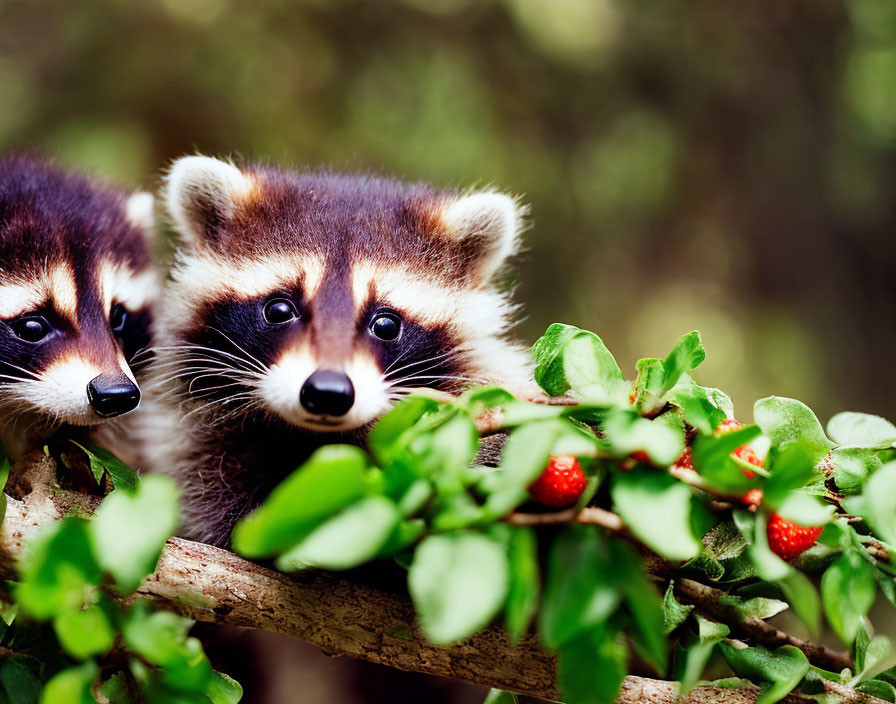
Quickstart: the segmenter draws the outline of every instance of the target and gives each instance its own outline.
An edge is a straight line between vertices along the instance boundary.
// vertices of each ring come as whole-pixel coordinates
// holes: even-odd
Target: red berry
[[[732,453],[740,460],[761,468],[765,465],[754,450],[748,446],[740,446]],[[715,437],[720,437],[743,428],[743,423],[733,418],[729,418],[721,422],[714,432]],[[743,473],[747,478],[751,478],[755,477],[755,473],[745,469],[744,468]]]
[[[748,446],[739,446],[732,454],[740,460],[761,468],[764,466],[764,463],[754,450]],[[751,478],[755,477],[755,473],[746,469],[742,469],[743,472],[747,478]]]
[[[823,526],[811,527],[803,527],[774,513],[769,519],[767,526],[767,535],[769,546],[774,553],[786,560],[792,560],[814,545],[823,530]]]
[[[674,464],[675,467],[693,470],[695,469],[693,462],[693,459],[690,446],[686,446],[682,454]]]
[[[746,492],[741,498],[741,502],[748,506],[757,507],[761,504],[763,497],[763,489],[755,488]]]
[[[631,458],[640,463],[647,464],[653,464],[645,450],[637,450],[630,454]]]
[[[535,501],[543,505],[554,508],[564,508],[572,505],[577,501],[587,486],[588,481],[578,461],[574,456],[566,455],[550,456],[549,463],[538,479],[529,488],[530,494]]]
[[[734,431],[741,429],[743,425],[740,421],[730,418],[721,422],[714,432],[715,437],[720,437]]]

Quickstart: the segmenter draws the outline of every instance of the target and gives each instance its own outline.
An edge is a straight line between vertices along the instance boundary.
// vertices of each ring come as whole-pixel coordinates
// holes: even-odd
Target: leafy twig
[[[853,668],[853,663],[848,653],[834,650],[825,646],[799,639],[776,628],[762,619],[754,617],[743,618],[730,606],[724,602],[725,592],[686,578],[679,578],[675,580],[674,590],[676,595],[681,601],[693,605],[703,616],[728,625],[735,632],[748,636],[757,642],[772,646],[791,645],[801,650],[812,664],[827,670],[838,672],[845,668]]]

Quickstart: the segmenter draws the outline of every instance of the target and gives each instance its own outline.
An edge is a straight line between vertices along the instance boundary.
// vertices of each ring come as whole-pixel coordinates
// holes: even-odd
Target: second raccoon
[[[62,427],[79,428],[115,451],[117,433],[108,433],[110,420],[137,408],[141,397],[132,365],[149,342],[150,307],[158,288],[151,248],[153,196],[146,193],[128,194],[81,174],[66,172],[48,161],[23,155],[0,156],[0,441],[14,459]]]
[[[184,533],[191,538],[221,545],[227,542],[234,523],[262,501],[271,489],[320,445],[333,442],[362,442],[369,428],[401,395],[421,386],[454,392],[472,384],[493,382],[522,390],[530,381],[529,355],[504,337],[514,308],[494,284],[495,276],[518,246],[522,210],[514,199],[491,191],[465,194],[380,177],[323,172],[292,173],[265,166],[242,168],[208,157],[185,157],[175,163],[167,179],[167,207],[181,241],[159,324],[152,436],[156,469],[174,474],[184,490]]]

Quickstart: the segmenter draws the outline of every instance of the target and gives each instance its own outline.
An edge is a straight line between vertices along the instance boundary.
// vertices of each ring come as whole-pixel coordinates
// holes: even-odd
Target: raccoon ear
[[[138,191],[129,196],[125,203],[125,214],[128,221],[137,228],[141,230],[148,239],[154,239],[155,229],[155,214],[154,212],[155,200],[152,194],[148,192]]]
[[[513,197],[493,191],[483,191],[464,196],[450,204],[442,213],[442,222],[449,237],[461,245],[472,266],[474,266],[485,280],[490,279],[518,249],[523,220],[526,210]]]
[[[254,182],[233,165],[217,159],[203,156],[189,156],[178,159],[173,165],[167,177],[166,204],[177,232],[194,246],[215,242],[219,235],[219,227],[233,216],[240,202],[248,196]]]

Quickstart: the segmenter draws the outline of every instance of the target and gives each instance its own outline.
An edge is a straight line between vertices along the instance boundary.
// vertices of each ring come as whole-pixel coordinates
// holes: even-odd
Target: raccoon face
[[[264,168],[240,169],[212,158],[188,157],[175,163],[168,179],[167,203],[176,227],[184,241],[166,298],[165,321],[160,327],[170,339],[160,352],[160,369],[207,412],[216,417],[265,416],[317,432],[344,432],[364,427],[382,415],[401,396],[422,386],[454,393],[476,382],[501,381],[527,371],[517,349],[502,340],[512,308],[491,282],[496,272],[515,249],[521,214],[513,199],[493,192],[462,195],[386,179],[325,173],[291,174]]]
[[[152,196],[140,193],[129,198],[96,186],[81,177],[61,173],[42,163],[11,158],[0,165],[6,167],[0,180],[0,414],[38,416],[54,424],[93,425],[137,408],[141,396],[130,364],[139,365],[140,355],[149,342],[149,302],[157,287],[144,235],[151,229]]]

